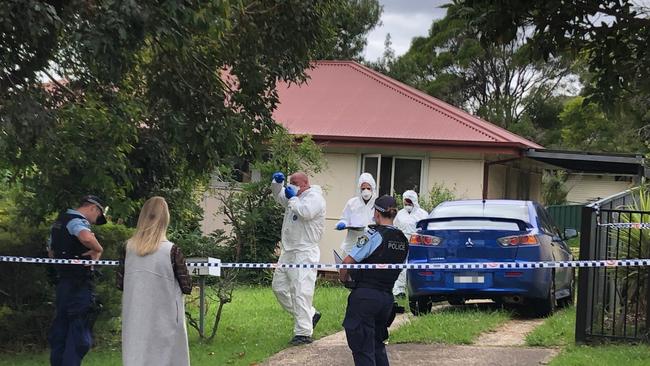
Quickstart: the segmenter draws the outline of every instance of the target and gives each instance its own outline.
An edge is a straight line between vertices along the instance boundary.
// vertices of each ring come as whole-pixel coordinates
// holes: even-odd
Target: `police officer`
[[[348,305],[343,323],[346,333],[348,345],[352,351],[354,360],[356,366],[377,365],[389,365],[384,342],[388,337],[388,327],[392,319],[394,298],[391,290],[401,270],[371,270],[359,269],[351,270],[341,269],[339,273],[340,280],[353,289],[348,298]],[[392,226],[393,220],[397,213],[396,202],[393,197],[385,195],[375,201],[374,219],[377,224],[370,227],[365,234],[358,239],[357,243],[348,256],[344,258],[343,263],[349,264],[360,263],[404,263],[408,252],[408,240],[400,230]]]
[[[93,308],[95,297],[92,281],[92,267],[80,265],[57,265],[58,282],[56,286],[56,314],[50,331],[49,340],[51,348],[50,363],[54,366],[72,366],[79,365],[92,344],[90,318]],[[104,214],[104,206],[97,196],[89,195],[83,197],[78,208],[70,209],[60,214],[52,226],[48,251],[51,257],[62,259],[89,259],[98,260],[104,250],[91,230],[91,224],[101,225],[107,223]]]

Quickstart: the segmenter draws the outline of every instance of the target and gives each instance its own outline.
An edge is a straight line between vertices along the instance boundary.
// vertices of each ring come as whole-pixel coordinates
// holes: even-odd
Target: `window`
[[[518,219],[526,222],[530,222],[528,206],[525,204],[506,204],[487,202],[484,204],[480,201],[468,201],[466,202],[460,202],[450,205],[441,205],[435,208],[431,214],[432,218],[474,217],[484,217],[503,218]]]
[[[392,156],[384,156],[380,154],[363,155],[362,166],[362,172],[366,172],[372,174],[378,185],[378,191],[379,195],[392,194],[401,194],[405,191],[410,189],[415,191],[419,194],[421,189],[422,169],[423,160],[420,158],[396,157]]]
[[[432,222],[428,223],[427,230],[475,230],[479,231],[484,230],[517,231],[521,231],[519,225],[513,222],[504,222],[484,220],[449,220],[451,221]]]

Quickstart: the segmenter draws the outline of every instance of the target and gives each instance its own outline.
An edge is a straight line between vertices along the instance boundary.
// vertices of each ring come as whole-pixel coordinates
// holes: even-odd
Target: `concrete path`
[[[473,345],[478,346],[526,346],[525,338],[528,333],[532,332],[535,328],[543,323],[545,319],[514,319],[493,331],[484,333],[475,341]]]
[[[523,348],[525,335],[544,321],[537,319],[524,320],[514,319],[495,331],[482,335],[477,341],[475,345],[467,346],[436,344],[389,344],[387,348],[391,365],[397,366],[424,365],[454,366],[493,365],[503,365],[534,366],[548,363],[560,351],[556,349],[534,348]],[[276,354],[261,364],[266,366],[281,365],[302,365],[325,366],[353,365],[352,355],[347,345],[344,331],[322,338],[309,345],[289,348]],[[400,314],[392,325],[391,330],[409,322],[411,314]]]

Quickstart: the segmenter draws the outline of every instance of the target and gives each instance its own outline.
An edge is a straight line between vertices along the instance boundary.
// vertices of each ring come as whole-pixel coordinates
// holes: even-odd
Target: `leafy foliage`
[[[546,206],[553,205],[558,205],[565,204],[567,200],[568,191],[565,185],[567,179],[567,175],[565,171],[559,170],[557,171],[548,171],[544,173],[542,181],[542,201]]]
[[[585,58],[589,72],[593,74],[593,82],[588,85],[588,91],[604,102],[609,102],[614,97],[620,97],[635,89],[642,89],[647,96],[649,90],[646,81],[650,75],[650,55],[647,51],[648,38],[650,34],[650,19],[647,15],[647,10],[630,0],[593,0],[571,1],[555,0],[540,2],[524,2],[516,0],[508,0],[496,2],[487,0],[458,0],[453,3],[461,10],[455,14],[455,18],[470,22],[481,30],[480,39],[482,43],[500,42],[507,43],[516,38],[518,30],[521,26],[531,26],[532,54],[536,58],[547,59],[568,52]]]
[[[316,59],[361,60],[363,51],[367,43],[366,35],[380,22],[380,17],[383,9],[377,0],[340,0],[335,5],[330,8],[328,19],[328,27],[330,31],[330,37],[320,52],[316,55]]]
[[[143,198],[156,194],[166,196],[172,205],[184,210],[173,210],[173,222],[197,225],[199,208],[193,204],[197,186],[204,186],[215,169],[241,157],[252,159],[260,155],[260,147],[276,127],[271,115],[278,99],[274,90],[277,80],[302,82],[309,60],[332,44],[334,21],[365,6],[376,19],[379,10],[374,2],[320,1],[162,1],[66,1],[11,0],[0,3],[0,48],[9,51],[1,53],[0,92],[0,166],[10,168],[13,179],[23,181],[25,214],[37,221],[54,211],[70,205],[83,194],[90,192],[110,198],[113,218],[132,222]],[[352,30],[346,33],[354,44],[359,44],[361,35]],[[343,50],[347,41],[335,43]],[[47,77],[50,82],[42,86],[41,80]]]

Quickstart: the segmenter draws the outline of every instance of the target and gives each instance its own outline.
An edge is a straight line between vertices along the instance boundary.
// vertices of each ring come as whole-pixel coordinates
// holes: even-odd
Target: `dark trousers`
[[[90,348],[92,341],[88,316],[94,297],[92,286],[89,281],[82,281],[70,279],[61,279],[56,288],[56,315],[50,330],[49,341],[51,347],[50,362],[52,366],[75,366],[80,365],[83,358]]]
[[[345,329],[348,345],[353,354],[355,366],[384,366],[389,364],[384,342],[388,337],[387,325],[391,316],[393,304],[393,295],[389,292],[365,288],[356,288],[350,293],[343,325]]]

